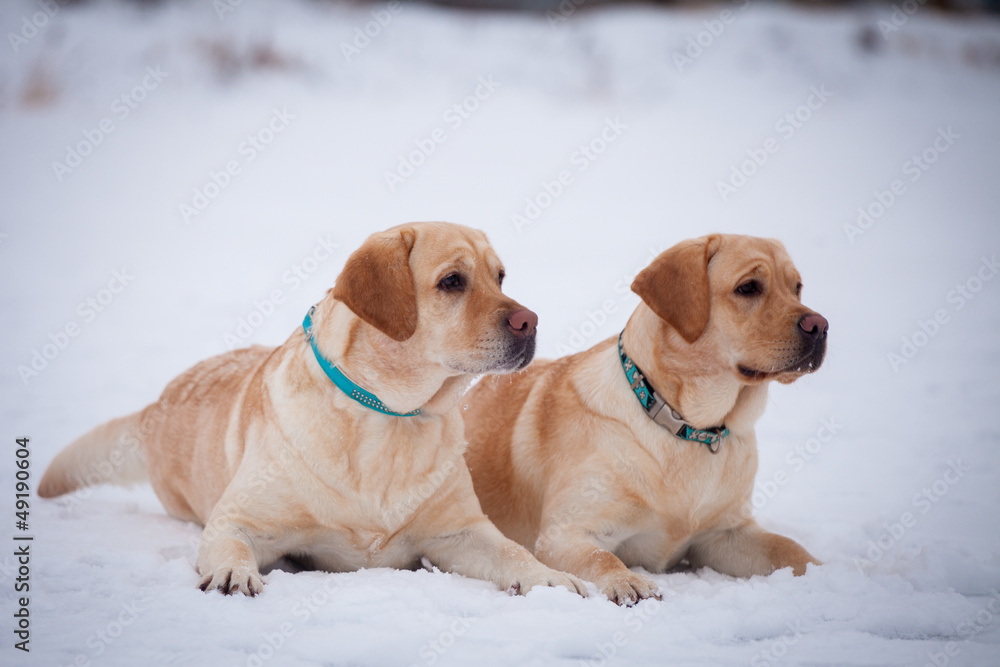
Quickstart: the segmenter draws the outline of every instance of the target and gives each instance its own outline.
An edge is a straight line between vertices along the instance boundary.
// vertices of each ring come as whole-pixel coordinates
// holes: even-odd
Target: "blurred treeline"
[[[701,6],[724,6],[735,2],[741,5],[751,2],[766,3],[774,0],[654,0],[638,3],[633,0],[391,0],[403,4],[417,1],[450,6],[477,9],[539,12],[584,10],[589,7],[605,6],[616,4],[648,4],[694,8]],[[910,15],[923,8],[933,8],[941,11],[967,13],[995,13],[1000,11],[1000,0],[781,0],[788,4],[816,7],[864,7],[891,11],[895,10]],[[385,4],[390,0],[311,0],[315,2],[338,2],[359,5],[370,4],[374,5]],[[171,0],[125,0],[136,4],[149,5],[163,4]],[[231,6],[252,0],[204,0],[208,2],[224,2]],[[91,0],[49,0],[63,4],[84,4]]]

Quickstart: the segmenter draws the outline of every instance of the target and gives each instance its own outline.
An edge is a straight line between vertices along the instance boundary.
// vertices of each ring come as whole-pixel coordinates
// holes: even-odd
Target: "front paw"
[[[239,567],[221,567],[205,575],[199,583],[199,588],[203,591],[209,592],[214,590],[218,590],[227,595],[240,592],[248,596],[253,597],[263,591],[263,581],[258,572],[251,568]]]
[[[560,586],[583,597],[588,597],[585,585],[581,580],[572,575],[545,567],[541,567],[532,571],[528,574],[518,578],[508,589],[515,594],[526,595],[533,587],[540,586],[551,587]]]
[[[648,577],[626,570],[622,572],[614,572],[607,575],[596,583],[603,594],[611,601],[618,605],[631,606],[641,600],[649,598],[662,599],[657,585]]]

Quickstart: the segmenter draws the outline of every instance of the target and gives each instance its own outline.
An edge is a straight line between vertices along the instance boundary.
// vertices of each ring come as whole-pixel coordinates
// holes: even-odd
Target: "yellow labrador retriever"
[[[636,277],[631,287],[642,299],[622,333],[583,352],[554,361],[540,361],[512,379],[485,378],[466,395],[467,461],[485,514],[509,537],[530,548],[543,563],[593,582],[611,600],[625,605],[659,593],[650,579],[627,569],[635,565],[659,573],[685,559],[694,567],[708,567],[733,576],[763,575],[790,565],[797,576],[816,560],[795,541],[760,529],[751,516],[751,496],[757,465],[757,445],[753,426],[765,408],[769,381],[789,382],[820,367],[825,352],[828,322],[800,302],[801,279],[781,243],[743,236],[713,235],[680,243],[660,255]]]
[[[205,360],[170,383],[158,401],[141,411],[95,428],[58,455],[40,483],[39,496],[53,497],[99,481],[129,482],[147,478],[171,515],[205,525],[197,560],[201,589],[257,595],[264,586],[259,569],[288,554],[331,572],[367,567],[413,568],[424,558],[446,570],[491,581],[501,588],[525,593],[535,586],[559,585],[585,595],[581,581],[542,565],[525,549],[506,538],[483,514],[462,456],[466,445],[458,403],[473,374],[520,370],[533,359],[536,315],[502,294],[503,266],[482,232],[448,223],[415,223],[372,235],[348,260],[335,285],[283,345],[276,348],[252,347]]]

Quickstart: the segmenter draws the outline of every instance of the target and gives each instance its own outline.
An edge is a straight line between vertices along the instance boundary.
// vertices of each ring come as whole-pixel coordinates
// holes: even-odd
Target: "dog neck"
[[[626,325],[623,336],[623,344],[628,354],[643,371],[651,384],[665,401],[682,415],[685,421],[696,428],[709,428],[724,424],[734,433],[751,431],[766,405],[767,383],[748,385],[739,381],[732,369],[720,364],[718,360],[725,357],[708,348],[710,341],[699,339],[690,345],[671,327],[661,319],[645,304],[640,303]]]
[[[413,341],[395,341],[361,320],[344,303],[325,298],[316,308],[312,317],[316,343],[322,354],[353,382],[375,395],[394,412],[404,413],[419,409],[426,413],[440,413],[454,407],[471,380],[439,365],[422,359],[420,354],[413,354]],[[304,356],[306,364],[323,376],[309,347],[308,341],[303,337],[305,348],[310,353]]]

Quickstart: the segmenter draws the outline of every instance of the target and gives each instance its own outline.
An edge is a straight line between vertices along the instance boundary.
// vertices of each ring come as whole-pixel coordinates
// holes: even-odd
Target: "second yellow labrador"
[[[513,379],[485,378],[466,395],[467,461],[484,511],[507,536],[532,549],[541,562],[593,582],[611,600],[624,605],[659,594],[652,580],[628,569],[634,565],[659,573],[686,559],[694,568],[706,566],[741,578],[790,566],[798,576],[817,560],[793,540],[763,530],[752,518],[751,496],[758,462],[754,424],[765,408],[769,381],[789,382],[820,367],[825,353],[828,322],[800,303],[801,278],[780,242],[744,236],[713,235],[680,243],[659,256],[633,280],[632,288],[642,299],[622,333],[583,352],[554,361],[539,361]]]
[[[535,586],[559,585],[585,595],[585,586],[574,577],[542,565],[527,550],[504,537],[483,514],[462,456],[466,444],[458,403],[474,373],[514,371],[528,365],[534,353],[536,315],[501,293],[504,268],[482,232],[446,222],[403,225],[371,236],[348,260],[335,285],[281,347],[241,349],[201,362],[169,384],[156,404],[93,429],[58,455],[41,480],[39,496],[54,497],[94,483],[149,480],[169,514],[205,525],[197,560],[201,589],[255,595],[264,587],[259,569],[288,554],[324,570],[345,571],[366,567],[412,568],[425,558],[445,570],[492,581],[501,588],[525,593]]]

